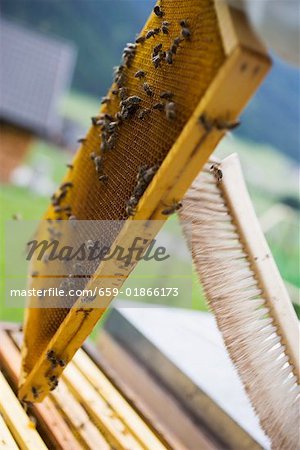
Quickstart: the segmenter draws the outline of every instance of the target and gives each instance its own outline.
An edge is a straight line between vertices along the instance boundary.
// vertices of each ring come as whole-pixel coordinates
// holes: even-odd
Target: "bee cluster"
[[[59,366],[62,367],[64,367],[66,364],[63,360],[58,357],[54,351],[55,350],[49,350],[47,353],[47,359],[51,364],[51,369],[54,369]]]
[[[47,359],[50,363],[51,365],[51,369],[49,370],[52,370],[59,366],[64,368],[66,364],[64,360],[58,358],[53,350],[49,350],[46,355]],[[56,375],[52,374],[48,375],[48,371],[45,376],[46,376],[48,380],[48,384],[50,387],[50,391],[54,390],[58,385],[58,378]],[[35,386],[32,386],[31,389],[32,394],[34,398],[34,399],[38,399],[41,393],[40,389]]]
[[[166,20],[164,10],[157,4],[153,10],[156,17],[159,22],[157,26],[137,37],[134,43],[127,43],[123,51],[121,64],[114,68],[114,85],[109,95],[102,98],[101,103],[106,106],[107,111],[91,118],[93,126],[100,129],[101,144],[98,152],[91,152],[90,158],[94,165],[98,180],[107,186],[109,178],[105,171],[104,165],[106,159],[105,155],[116,147],[120,128],[123,123],[135,117],[140,120],[144,120],[153,112],[157,111],[163,114],[167,120],[172,121],[176,119],[176,105],[173,92],[165,92],[157,93],[154,88],[147,80],[147,72],[141,68],[135,72],[134,77],[139,80],[141,92],[153,101],[151,107],[143,107],[143,97],[137,94],[131,94],[127,86],[127,69],[131,68],[139,46],[144,44],[148,41],[155,41],[160,34],[169,35],[173,25]],[[163,64],[172,65],[176,54],[183,42],[191,39],[192,34],[187,20],[181,20],[179,24],[180,30],[177,36],[172,40],[167,49],[163,49],[163,42],[156,43],[151,50],[151,61],[155,68],[159,69]],[[145,190],[147,186],[143,177],[147,176],[147,171],[153,172],[153,168],[142,168],[139,172],[139,178],[132,194],[126,205],[126,212],[128,216],[133,215],[139,199]],[[112,104],[113,96],[119,99],[119,107],[116,113],[110,115],[110,105]],[[68,208],[67,210],[62,210],[70,217],[74,216]]]
[[[73,182],[64,182],[64,183],[60,185],[58,192],[59,193],[54,193],[51,198],[51,203],[54,208],[54,212],[58,215],[57,219],[61,218],[62,214],[66,214],[67,217],[70,217],[72,214],[71,206],[69,205],[63,205],[61,204],[62,202],[66,197],[69,191],[73,186]]]
[[[159,167],[157,164],[151,167],[143,166],[139,168],[136,180],[136,184],[132,194],[126,205],[126,212],[129,217],[135,214],[137,204],[144,193],[147,187],[153,178]]]

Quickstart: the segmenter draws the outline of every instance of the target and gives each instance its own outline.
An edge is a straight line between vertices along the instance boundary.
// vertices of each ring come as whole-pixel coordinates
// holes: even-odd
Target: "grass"
[[[289,160],[269,147],[257,146],[236,139],[223,141],[217,152],[223,156],[235,151],[239,153],[253,202],[258,216],[262,215],[284,195],[297,197],[297,176],[291,172]],[[296,286],[300,286],[298,266],[299,254],[299,246],[297,226],[299,214],[291,224],[283,222],[267,234],[268,241],[283,278]],[[11,219],[13,214],[20,213],[24,219],[39,219],[48,205],[49,200],[48,196],[41,196],[26,188],[9,185],[2,185],[0,189],[1,219],[1,245],[3,251],[3,225],[5,221]],[[41,165],[47,167],[54,186],[59,183],[65,171],[65,164],[72,159],[70,154],[44,142],[36,141],[26,159],[25,163],[32,167]],[[99,101],[93,98],[87,97],[78,93],[73,93],[66,100],[63,106],[64,112],[87,128],[90,123],[90,117],[97,112]],[[195,273],[192,273],[192,284],[191,303],[187,303],[195,309],[200,310],[207,310],[202,290]],[[20,321],[23,316],[23,310],[8,308],[0,303],[0,320]],[[0,268],[2,275],[4,270],[4,254],[2,250],[0,260]],[[2,299],[4,294],[4,286],[1,286]],[[171,232],[179,233],[175,229]]]

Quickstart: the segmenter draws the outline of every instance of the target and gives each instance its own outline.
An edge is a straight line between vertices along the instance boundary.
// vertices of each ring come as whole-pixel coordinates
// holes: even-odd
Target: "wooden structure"
[[[218,0],[179,0],[175,3],[170,0],[164,2],[164,19],[174,25],[168,34],[161,33],[139,44],[125,72],[127,82],[126,87],[134,97],[140,94],[142,105],[151,110],[150,116],[143,120],[135,116],[128,121],[122,120],[117,135],[118,140],[114,149],[105,155],[108,183],[99,183],[99,175],[90,156],[91,152],[98,152],[101,147],[100,128],[95,121],[73,162],[73,169],[68,172],[64,180],[72,185],[65,199],[75,217],[82,220],[126,220],[120,233],[113,236],[111,248],[112,253],[117,246],[128,248],[131,242],[131,223],[141,224],[138,236],[142,236],[150,242],[167,216],[162,213],[166,206],[181,199],[222,137],[235,121],[269,70],[271,61],[241,12],[230,10],[225,2]],[[50,370],[46,352],[52,351],[66,362],[70,361],[77,350],[82,344],[104,312],[105,307],[93,307],[93,301],[84,309],[84,299],[79,298],[70,310],[28,308],[24,331],[23,365],[19,396],[27,401],[41,401],[50,390],[45,374]],[[93,290],[98,287],[100,278],[102,288],[120,287],[135,265],[124,268],[116,258],[101,262],[85,288]],[[153,66],[152,57],[154,48],[162,39],[162,45],[169,46],[171,40],[182,33],[180,21],[188,16],[192,37],[185,39],[171,65],[165,63],[161,69]],[[133,217],[128,217],[126,205],[135,187],[139,167],[146,165],[150,167],[160,166],[155,176],[139,200]],[[152,107],[162,91],[173,91],[178,115],[172,121]],[[120,111],[120,100],[114,93],[118,78],[109,93],[109,99],[99,112],[117,116]],[[156,88],[153,94],[142,93],[141,81],[134,75],[138,69],[146,70],[148,83]],[[144,38],[149,31],[161,25],[162,20],[152,13],[141,34]],[[51,205],[44,217],[50,220],[57,219],[56,209]],[[47,288],[47,280],[34,278],[31,286]],[[101,298],[102,305],[107,306],[114,295],[107,295]],[[46,276],[50,274],[43,265],[35,268]],[[38,386],[42,394],[34,399],[32,392]],[[63,371],[63,367],[56,367],[55,376],[59,377]],[[94,298],[94,306],[100,298]]]
[[[259,449],[260,447],[244,432],[235,428],[234,433],[227,431],[226,445],[222,439],[222,428],[217,433],[203,422],[197,420],[181,401],[158,379],[152,377],[147,368],[120,346],[109,333],[101,333],[99,342],[107,349],[102,355],[90,344],[79,350],[65,371],[56,390],[40,403],[28,404],[24,410],[24,405],[17,399],[16,392],[21,359],[19,348],[22,338],[22,333],[17,325],[1,323],[0,332],[0,433],[1,448],[9,450],[20,448],[24,450],[40,450],[48,448],[71,450],[89,449],[94,450],[200,450],[218,450],[237,448],[229,443],[230,432],[232,443],[242,435],[243,440],[241,448]],[[108,348],[110,355],[106,356]],[[137,380],[132,384],[130,380]],[[119,364],[123,367],[120,371]]]
[[[8,449],[20,448],[26,450],[37,450],[49,448],[72,450],[86,449],[107,450],[112,448],[121,450],[130,449],[140,450],[144,449],[165,450],[170,447],[159,434],[128,402],[105,374],[102,369],[97,366],[84,350],[79,350],[73,361],[68,367],[57,389],[51,395],[40,404],[30,405],[26,412],[15,395],[17,386],[21,360],[19,349],[21,334],[17,326],[10,324],[2,325],[0,332],[0,364],[2,372],[0,379],[0,436],[1,448]]]

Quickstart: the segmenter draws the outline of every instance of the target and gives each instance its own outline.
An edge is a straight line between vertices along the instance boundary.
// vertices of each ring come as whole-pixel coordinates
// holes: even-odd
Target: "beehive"
[[[270,61],[240,12],[230,11],[227,5],[219,0],[165,0],[158,3],[164,15],[151,14],[135,45],[127,45],[124,62],[100,111],[101,115],[95,118],[86,138],[77,152],[73,165],[66,175],[64,182],[71,183],[61,206],[69,205],[70,209],[57,213],[57,208],[51,204],[45,216],[48,220],[67,219],[69,213],[80,220],[125,220],[121,231],[110,236],[113,246],[119,244],[126,248],[130,238],[130,222],[141,220],[156,219],[162,222],[168,217],[161,213],[175,201],[180,200],[221,138],[236,120],[241,111],[264,77],[270,66]],[[47,355],[50,350],[67,364],[103,314],[105,308],[81,308],[79,298],[72,309],[62,308],[28,308],[26,315],[22,371],[19,394],[20,398],[27,401],[41,401],[50,390],[49,375],[59,377],[64,368],[60,366],[51,369]],[[103,279],[103,287],[121,286],[133,267],[121,270],[115,259],[99,263],[95,275],[88,283],[88,287],[93,287],[95,281],[105,274],[112,274],[111,278]],[[137,174],[142,166],[155,169],[154,177],[138,196],[134,209],[128,201],[136,191]],[[146,236],[153,235],[159,228],[159,222],[150,230],[145,230],[141,221],[141,232]],[[158,44],[162,44],[161,61],[157,64],[156,53]],[[95,157],[104,155],[105,159],[103,167]],[[160,98],[163,92],[173,93],[169,99]],[[141,70],[146,73],[142,79],[134,75]],[[34,286],[40,286],[40,279],[30,280]],[[116,90],[122,87],[126,88],[125,95]],[[107,296],[105,300],[107,305],[113,296]],[[169,55],[175,41],[177,48]],[[104,136],[101,126],[108,127]],[[137,101],[138,107],[127,107]],[[43,288],[48,286],[43,278]],[[107,140],[111,148],[107,152]],[[122,270],[121,276],[113,276]]]

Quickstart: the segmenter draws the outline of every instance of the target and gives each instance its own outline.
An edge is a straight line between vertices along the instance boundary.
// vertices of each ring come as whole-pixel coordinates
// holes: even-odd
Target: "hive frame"
[[[270,68],[271,62],[264,48],[251,29],[243,13],[233,10],[222,0],[214,0],[214,5],[216,12],[226,58],[224,63],[211,83],[205,94],[161,165],[158,171],[140,201],[135,215],[127,220],[123,228],[111,248],[120,245],[125,249],[129,241],[128,232],[131,221],[136,220],[145,221],[150,220],[163,223],[166,217],[160,213],[164,206],[182,198],[192,182],[199,172],[220,140],[226,132],[214,128],[208,132],[199,122],[199,118],[204,114],[209,117],[214,118],[224,117],[229,121],[235,121],[242,110],[258,87]],[[46,356],[47,350],[54,349],[57,354],[63,355],[64,360],[70,361],[77,350],[82,344],[106,309],[90,308],[88,314],[80,315],[81,301],[80,297],[66,317],[32,370],[25,379],[19,390],[19,399],[32,402],[42,401],[49,391],[49,386],[44,376],[49,366]],[[104,261],[99,265],[94,277],[89,282],[85,289],[92,289],[96,284],[96,280],[104,274],[120,272],[118,260]],[[114,279],[104,279],[103,287],[121,287],[133,268],[132,265],[127,271],[123,268],[123,277]],[[152,239],[158,230],[156,226],[145,230],[144,223],[141,230],[146,238]],[[33,398],[31,387],[38,384],[42,388],[38,399]],[[103,297],[108,307],[113,296]],[[55,370],[58,377],[64,368],[59,367]]]

